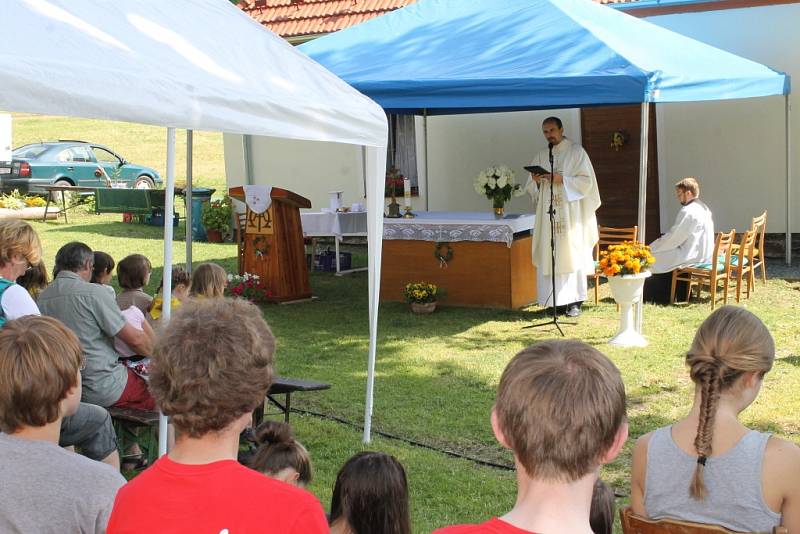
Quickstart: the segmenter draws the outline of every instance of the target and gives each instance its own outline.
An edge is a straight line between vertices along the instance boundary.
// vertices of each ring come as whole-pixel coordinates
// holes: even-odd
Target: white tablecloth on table
[[[483,241],[504,242],[511,248],[515,233],[532,230],[535,220],[535,214],[507,214],[502,218],[496,218],[494,214],[489,212],[415,212],[416,217],[408,219],[384,219],[383,239],[417,240],[449,242],[464,241]]]
[[[301,223],[304,236],[312,237],[331,236],[339,237],[346,236],[367,236],[367,212],[361,212],[335,213],[319,212],[305,212],[301,214]]]

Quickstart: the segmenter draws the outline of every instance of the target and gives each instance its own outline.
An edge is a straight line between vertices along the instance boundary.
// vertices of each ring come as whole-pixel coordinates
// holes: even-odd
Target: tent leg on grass
[[[791,265],[792,259],[792,238],[791,215],[792,207],[791,192],[791,167],[792,163],[791,158],[791,111],[790,94],[785,94],[785,128],[786,186],[786,240],[785,257],[786,265]],[[763,254],[763,250],[759,253]]]
[[[381,265],[382,255],[383,200],[384,188],[382,180],[378,181],[374,178],[385,175],[386,164],[386,149],[382,147],[366,147],[367,173],[373,178],[367,181],[368,227],[368,245],[369,255],[368,274],[369,296],[369,344],[363,443],[371,443],[371,422],[373,407],[375,365],[376,356]]]
[[[164,241],[163,284],[162,288],[163,302],[162,320],[164,325],[168,323],[171,313],[171,276],[167,273],[171,273],[173,260],[172,255],[173,227],[175,171],[175,145],[176,135],[175,128],[169,127],[167,131],[167,158],[166,167],[167,177],[165,197],[164,232]],[[159,413],[159,457],[167,453],[167,432],[168,420],[164,413]]]
[[[193,130],[186,130],[187,151],[186,170],[186,184],[184,200],[185,208],[185,232],[186,254],[186,270],[190,275],[192,272],[192,213],[193,186],[192,182],[193,168]]]
[[[638,212],[638,231],[639,241],[645,242],[646,238],[646,209],[647,191],[649,144],[649,129],[650,125],[649,116],[649,103],[645,102],[641,104],[640,150],[640,168],[639,189]],[[635,306],[635,317],[636,331],[640,334],[642,333],[643,315],[643,303],[641,299]]]

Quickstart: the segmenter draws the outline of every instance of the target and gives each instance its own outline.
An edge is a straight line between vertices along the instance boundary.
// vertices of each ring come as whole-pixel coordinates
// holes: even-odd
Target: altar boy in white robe
[[[552,143],[555,222],[556,264],[555,268],[556,304],[560,307],[565,306],[569,317],[580,316],[580,306],[587,296],[587,275],[594,272],[593,248],[598,239],[598,232],[595,212],[601,204],[595,173],[588,156],[583,148],[565,137],[561,120],[556,117],[549,117],[543,121],[542,130],[548,143]],[[553,306],[553,295],[551,279],[551,226],[548,212],[550,204],[550,166],[548,149],[544,149],[535,156],[532,163],[547,170],[549,174],[531,174],[525,189],[532,197],[536,213],[536,222],[533,232],[532,260],[537,270],[537,302],[542,306]]]
[[[672,274],[674,270],[701,263],[708,263],[712,261],[715,236],[712,214],[707,205],[700,200],[700,185],[694,177],[686,177],[675,184],[676,196],[682,207],[678,213],[675,222],[669,231],[650,245],[652,253],[656,260],[651,269],[653,275],[645,282],[644,293],[644,301],[667,305],[670,300]],[[685,295],[685,286],[676,288],[676,295]]]

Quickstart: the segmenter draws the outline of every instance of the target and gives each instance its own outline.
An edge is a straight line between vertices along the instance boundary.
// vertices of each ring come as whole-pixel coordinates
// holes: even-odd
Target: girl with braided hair
[[[711,314],[699,328],[685,360],[695,387],[693,405],[688,415],[674,424],[644,435],[637,441],[633,454],[631,502],[634,513],[655,519],[670,518],[720,525],[735,531],[767,532],[781,524],[791,532],[800,532],[800,449],[792,443],[746,427],[737,418],[756,398],[766,373],[772,368],[775,351],[774,342],[765,325],[752,312],[733,306],[724,306]]]

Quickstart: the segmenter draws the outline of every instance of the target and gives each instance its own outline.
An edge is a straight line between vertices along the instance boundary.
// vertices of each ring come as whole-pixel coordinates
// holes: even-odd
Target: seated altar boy
[[[174,448],[119,492],[107,531],[112,534],[161,532],[180,533],[213,533],[316,534],[329,532],[320,502],[305,490],[265,476],[238,463],[237,456],[240,433],[251,424],[252,411],[263,402],[273,376],[272,362],[275,340],[259,309],[248,301],[218,298],[188,302],[178,308],[159,338],[152,359],[149,385],[159,407],[175,427],[176,439]]]
[[[55,318],[37,316],[27,316],[8,321],[0,331],[0,474],[0,532],[76,532],[100,534],[105,532],[117,490],[125,484],[125,480],[115,468],[59,447],[62,418],[76,413],[81,399],[81,348],[75,335]]]
[[[590,511],[594,487],[601,465],[611,462],[622,449],[628,433],[625,408],[625,390],[619,371],[611,361],[593,347],[577,340],[554,340],[535,344],[518,353],[507,366],[500,380],[496,401],[491,416],[492,427],[499,442],[513,451],[517,476],[517,498],[513,509],[504,515],[476,525],[451,526],[439,530],[434,534],[508,534],[565,532],[591,534]]]
[[[645,281],[643,297],[645,301],[660,304],[670,304],[672,276],[674,270],[698,264],[711,263],[713,254],[715,235],[712,214],[707,205],[700,200],[700,185],[694,177],[686,177],[675,184],[676,197],[681,206],[674,223],[668,232],[651,243],[651,251],[655,258],[655,263],[650,269],[653,275]],[[679,282],[676,292],[676,299],[684,299],[686,287],[684,282]]]

